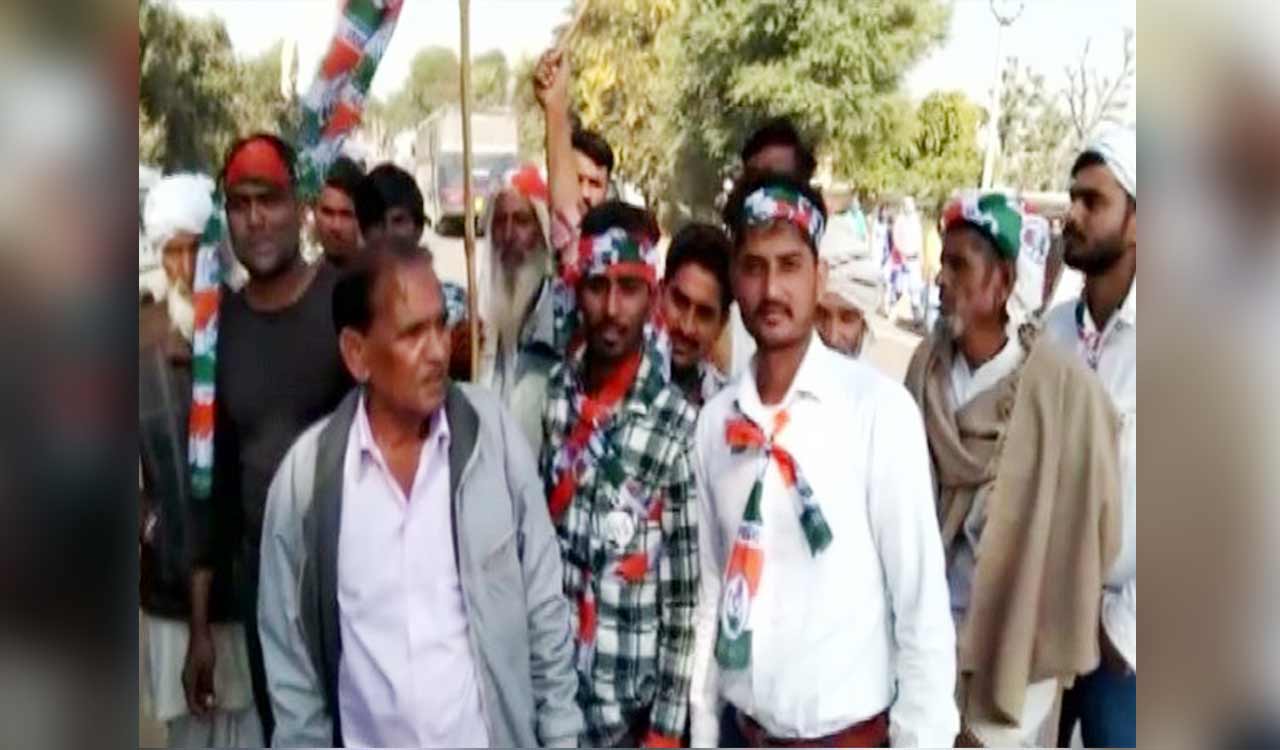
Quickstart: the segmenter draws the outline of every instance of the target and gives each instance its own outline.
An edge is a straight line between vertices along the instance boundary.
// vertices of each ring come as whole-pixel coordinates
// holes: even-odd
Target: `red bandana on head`
[[[234,154],[225,171],[225,187],[229,188],[245,180],[251,180],[265,183],[280,189],[286,189],[291,183],[289,167],[281,157],[274,145],[265,138],[257,138],[244,143]]]

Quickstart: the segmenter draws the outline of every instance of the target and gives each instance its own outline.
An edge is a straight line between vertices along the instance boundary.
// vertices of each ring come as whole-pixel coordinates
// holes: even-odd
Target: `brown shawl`
[[[1016,723],[1021,717],[1027,684],[1055,677],[1070,685],[1076,675],[1088,674],[1099,662],[1098,628],[1103,580],[1120,546],[1119,418],[1094,375],[1025,327],[1021,338],[1029,355],[1019,369],[954,415],[949,385],[954,344],[934,336],[920,343],[909,366],[905,384],[922,409],[938,490],[938,509],[945,547],[949,548],[969,512],[978,489],[987,486],[986,516],[965,626],[959,637],[958,669],[968,685],[962,715]]]

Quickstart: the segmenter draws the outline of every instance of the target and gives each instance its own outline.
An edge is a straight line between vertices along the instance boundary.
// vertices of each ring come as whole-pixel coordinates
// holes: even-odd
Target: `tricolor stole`
[[[744,201],[744,210],[747,224],[751,226],[760,226],[775,221],[784,221],[793,225],[810,238],[815,249],[820,243],[825,229],[825,221],[822,211],[802,193],[783,185],[766,185],[749,194]]]
[[[221,274],[219,248],[224,236],[222,199],[220,195],[214,195],[214,206],[201,237],[193,281],[194,328],[192,348],[193,399],[189,417],[188,456],[191,473],[193,500],[206,501],[212,496],[213,445],[215,403],[216,351]]]
[[[346,0],[339,24],[313,83],[302,101],[303,106],[297,170],[300,194],[307,200],[318,195],[329,167],[339,154],[342,140],[360,122],[372,80],[393,33],[404,0]]]
[[[833,536],[809,485],[791,454],[775,442],[790,419],[784,408],[775,415],[772,433],[768,435],[735,404],[738,416],[727,420],[725,437],[732,453],[739,454],[749,450],[763,450],[764,460],[753,484],[725,571],[715,652],[718,663],[724,669],[746,669],[750,664],[752,631],[751,616],[765,561],[761,540],[763,522],[761,510],[764,475],[770,464],[777,465],[786,488],[794,489],[800,502],[800,523],[811,553],[816,556],[831,543]]]

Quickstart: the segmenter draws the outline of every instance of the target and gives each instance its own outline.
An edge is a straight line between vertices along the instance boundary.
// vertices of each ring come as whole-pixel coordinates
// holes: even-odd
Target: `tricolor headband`
[[[747,227],[756,227],[766,225],[775,221],[786,221],[799,229],[810,239],[812,246],[817,249],[825,228],[825,222],[822,212],[812,201],[799,191],[783,185],[769,185],[760,188],[749,194],[744,202],[744,216]]]
[[[599,234],[591,235],[583,234],[579,241],[578,278],[583,279],[617,270],[637,271],[651,283],[656,283],[658,259],[654,242],[646,235],[633,235],[620,227],[614,226]]]

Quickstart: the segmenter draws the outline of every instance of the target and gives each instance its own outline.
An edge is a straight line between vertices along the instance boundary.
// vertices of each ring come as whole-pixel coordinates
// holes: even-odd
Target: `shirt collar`
[[[377,463],[384,463],[381,451],[373,437],[366,407],[366,389],[362,386],[354,423],[356,446],[358,453],[358,470],[363,471],[368,465],[366,459],[371,459]],[[447,448],[451,435],[443,403],[430,417],[430,424],[427,437],[422,445],[424,450],[436,445]]]
[[[1136,329],[1136,276],[1121,306],[1112,316],[1117,322]],[[1095,331],[1099,330],[1096,323],[1093,319],[1083,292],[1078,300],[1079,314],[1082,318],[1081,322],[1085,325],[1086,330]]]
[[[779,405],[787,406],[801,394],[821,402],[832,398],[838,387],[834,374],[838,365],[835,359],[841,356],[829,349],[814,330],[811,335],[804,357],[789,388]],[[737,403],[742,412],[757,422],[761,422],[766,408],[760,398],[755,375],[758,353],[752,359],[739,381],[737,392]]]

